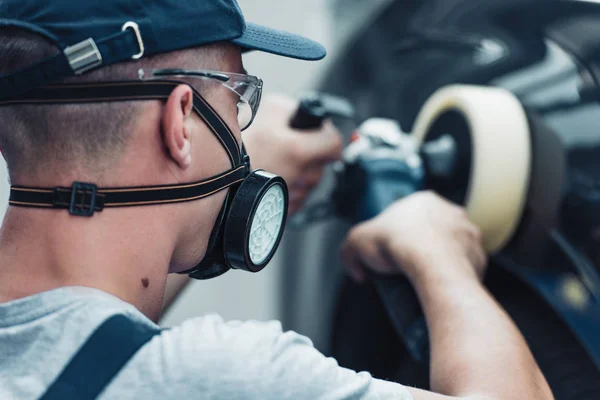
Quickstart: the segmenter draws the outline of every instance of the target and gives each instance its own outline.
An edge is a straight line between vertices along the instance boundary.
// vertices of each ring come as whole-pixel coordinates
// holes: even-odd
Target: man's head
[[[12,184],[47,187],[71,185],[74,180],[92,182],[102,187],[113,187],[155,185],[200,181],[232,168],[224,150],[215,136],[193,110],[193,88],[198,90],[224,120],[241,143],[241,136],[236,117],[238,99],[235,94],[215,82],[199,79],[186,79],[190,86],[180,84],[165,101],[124,101],[83,104],[20,105],[0,107],[0,144],[7,162]],[[177,68],[193,70],[203,69],[232,72],[242,72],[241,53],[237,46],[227,43],[219,43],[152,56],[142,60],[119,63],[62,82],[105,82],[137,79],[139,70],[151,71],[155,69]],[[206,241],[222,205],[226,191],[192,204],[178,206],[175,213],[184,224],[179,234],[185,239],[176,249],[171,267],[178,272],[193,267],[203,255]],[[57,49],[38,35],[14,28],[3,28],[0,32],[0,73],[7,74],[57,53]]]
[[[0,111],[0,144],[7,160],[16,200],[11,196],[11,205],[67,208],[73,216],[113,207],[136,206],[109,211],[122,214],[121,225],[135,220],[142,237],[159,225],[161,246],[169,249],[170,272],[180,272],[193,268],[205,255],[210,237],[217,239],[215,223],[225,206],[228,187],[243,180],[249,171],[241,150],[241,128],[238,123],[239,92],[236,79],[226,73],[243,73],[241,51],[256,49],[296,58],[319,59],[325,55],[322,47],[305,39],[245,23],[236,2],[232,0],[197,2],[169,0],[158,3],[150,2],[139,8],[124,0],[85,3],[68,0],[56,0],[52,2],[6,0],[0,3]],[[156,83],[155,69],[223,71],[205,76],[168,76]],[[96,186],[75,186],[66,192],[58,187],[69,187],[75,182],[93,182]],[[275,190],[270,196],[283,205],[287,201]],[[81,224],[64,213],[63,223]],[[86,92],[85,101],[72,90]],[[250,183],[261,190],[260,178]],[[257,207],[244,200],[243,208]],[[109,217],[105,211],[98,221]]]

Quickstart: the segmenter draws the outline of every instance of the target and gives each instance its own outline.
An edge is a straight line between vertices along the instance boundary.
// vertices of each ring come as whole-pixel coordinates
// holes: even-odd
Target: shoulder
[[[201,318],[191,319],[178,326],[165,331],[160,336],[161,347],[165,346],[173,350],[173,356],[179,359],[191,368],[196,368],[198,363],[206,363],[209,359],[212,365],[233,364],[247,364],[249,359],[254,360],[255,363],[264,362],[269,362],[270,354],[275,353],[283,348],[296,345],[312,347],[312,342],[307,338],[293,332],[283,332],[280,322],[276,321],[265,322],[251,321],[224,321],[219,315],[211,315]]]
[[[137,393],[135,397],[147,395],[151,398],[172,398],[196,393],[210,393],[210,398],[238,398],[240,392],[260,396],[266,388],[267,382],[277,374],[278,366],[272,363],[278,358],[278,353],[285,353],[286,348],[297,346],[312,348],[312,343],[302,336],[294,333],[283,333],[280,322],[226,322],[217,314],[204,317],[191,319],[178,326],[165,330],[150,341],[134,356],[109,387],[105,395],[108,399],[112,395],[120,396]]]
[[[126,399],[129,395],[142,398],[177,398],[191,395],[217,399],[246,398],[308,399],[325,397],[333,399],[342,398],[362,399],[367,398],[406,398],[397,396],[404,391],[398,385],[382,386],[367,373],[358,374],[340,367],[335,360],[324,356],[314,348],[310,340],[294,332],[283,332],[280,322],[226,322],[217,314],[189,320],[180,325],[164,331],[140,350],[109,388],[105,398],[116,395]],[[380,394],[394,392],[394,397],[381,397]]]

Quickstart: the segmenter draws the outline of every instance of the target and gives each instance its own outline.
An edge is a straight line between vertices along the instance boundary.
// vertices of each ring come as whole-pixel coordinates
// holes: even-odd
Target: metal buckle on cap
[[[75,74],[79,75],[85,72],[102,65],[102,56],[94,40],[90,38],[71,46],[65,48],[64,53],[67,58],[69,63]]]
[[[135,60],[141,59],[145,52],[145,48],[144,44],[138,24],[134,22],[130,21],[126,23],[125,23],[122,28],[122,32],[128,29],[132,29],[134,32],[136,36],[138,42],[138,46],[140,51],[139,53],[132,56],[131,58]]]

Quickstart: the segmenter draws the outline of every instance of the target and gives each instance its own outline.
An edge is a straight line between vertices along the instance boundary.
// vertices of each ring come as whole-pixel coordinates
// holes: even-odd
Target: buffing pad
[[[471,139],[471,167],[464,205],[470,218],[482,231],[485,249],[490,253],[497,253],[507,244],[515,232],[521,219],[526,201],[532,166],[531,137],[526,113],[518,99],[510,92],[499,88],[458,85],[452,85],[441,89],[432,95],[423,107],[416,120],[413,131],[415,138],[421,145],[427,141],[433,125],[446,114],[452,112],[461,114],[468,126]]]

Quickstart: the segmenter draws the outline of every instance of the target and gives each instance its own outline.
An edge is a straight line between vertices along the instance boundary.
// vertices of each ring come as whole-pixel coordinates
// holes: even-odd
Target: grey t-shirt
[[[215,315],[190,320],[155,337],[140,350],[121,371],[101,395],[100,399],[258,399],[262,400],[275,399],[388,399],[411,400],[411,396],[403,386],[374,379],[367,373],[358,373],[339,367],[335,360],[325,357],[315,350],[310,340],[292,332],[283,333],[279,322],[226,322]],[[62,288],[0,305],[0,400],[39,398],[56,378],[71,358],[97,327],[110,316],[120,314],[149,325],[155,325],[131,305],[100,290],[79,288]]]

